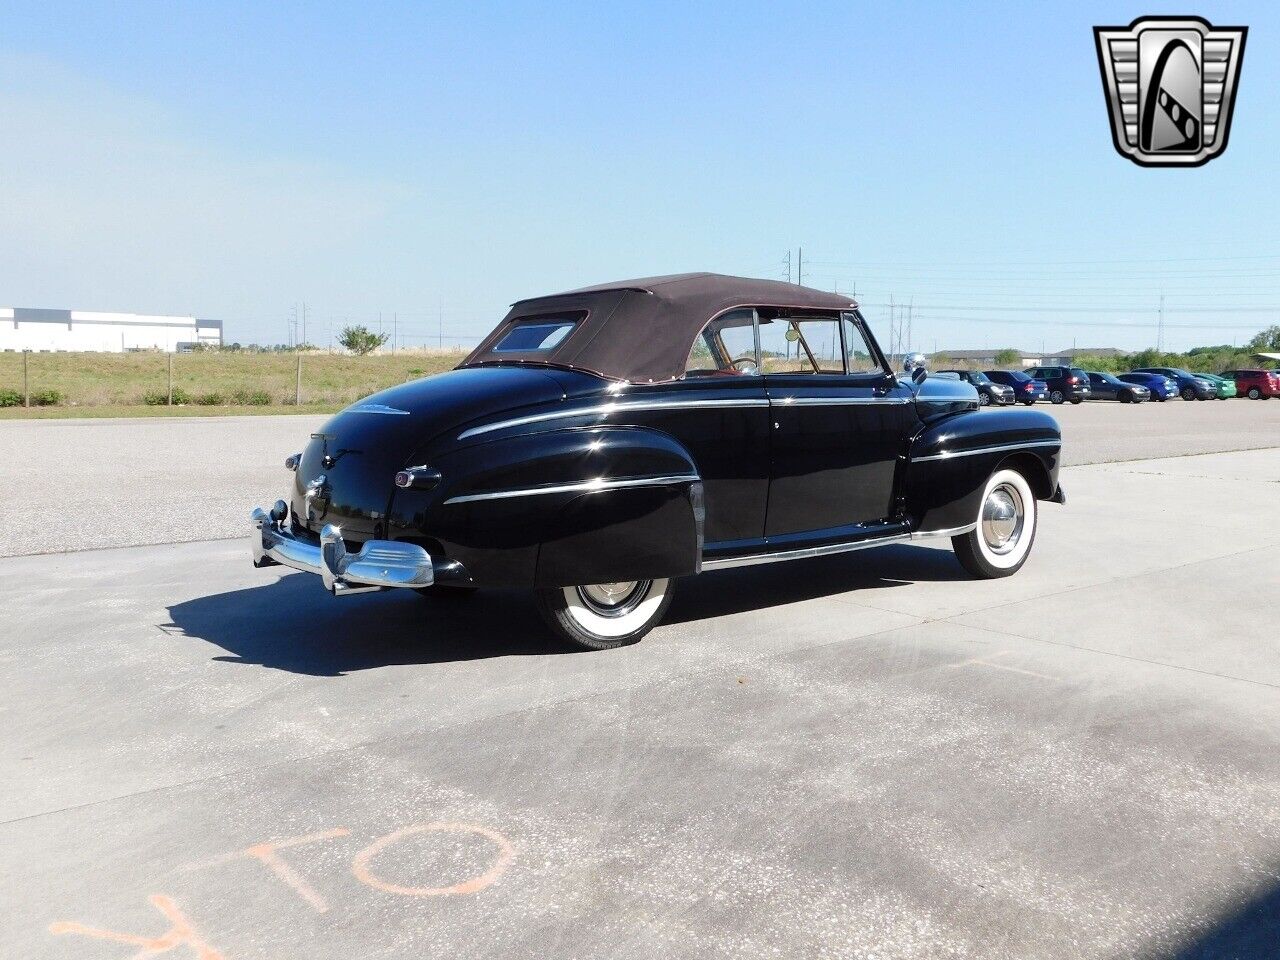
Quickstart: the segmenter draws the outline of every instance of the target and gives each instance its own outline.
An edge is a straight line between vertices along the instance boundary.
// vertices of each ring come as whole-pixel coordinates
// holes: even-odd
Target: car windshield
[[[1114,385],[1122,382],[1113,375],[1108,373],[1100,373],[1095,375],[1100,380],[1106,383]]]
[[[970,371],[968,375],[970,382],[975,383],[987,384],[991,383],[990,379],[981,371]]]
[[[1169,368],[1170,374],[1176,377],[1185,377],[1183,378],[1194,377],[1191,373],[1185,370],[1177,368]]]
[[[1023,382],[1031,380],[1031,377],[1020,371],[1006,371],[1006,374],[1014,380],[1018,382]]]

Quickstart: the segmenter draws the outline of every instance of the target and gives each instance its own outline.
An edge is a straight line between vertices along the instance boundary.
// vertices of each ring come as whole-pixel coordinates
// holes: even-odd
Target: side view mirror
[[[919,384],[928,377],[927,364],[927,359],[922,353],[913,353],[904,358],[903,369],[910,377],[913,383]]]

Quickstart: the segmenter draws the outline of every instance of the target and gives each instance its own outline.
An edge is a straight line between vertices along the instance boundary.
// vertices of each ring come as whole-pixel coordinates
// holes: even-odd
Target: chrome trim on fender
[[[642,478],[616,479],[597,478],[592,480],[555,485],[489,492],[457,496],[444,501],[444,505],[490,500],[575,492],[591,492],[643,486],[660,486],[686,482],[698,482],[701,478],[696,474],[683,474]]]
[[[410,415],[410,411],[395,408],[385,404],[367,403],[350,407],[341,412],[350,413],[360,413],[390,415]]]
[[[915,463],[950,459],[988,453],[995,453],[1045,447],[1061,447],[1061,440],[1044,440],[982,447],[957,451],[946,451],[941,453],[911,458],[911,462]]]
[[[971,523],[966,525],[933,531],[914,531],[911,535],[911,539],[921,539],[939,537],[951,537],[966,534],[973,531],[977,527],[977,523]]]
[[[769,402],[766,398],[728,398],[700,400],[612,402],[595,406],[535,414],[470,428],[457,435],[459,440],[502,429],[551,420],[583,416],[607,415],[614,412],[633,410],[649,410],[687,408],[693,409],[716,408],[768,407]]]
[[[287,525],[287,510],[281,511],[282,502],[270,514],[257,507],[251,512],[251,546],[254,567],[264,567],[278,564],[321,576],[324,586],[335,595],[364,592],[390,587],[418,588],[430,586],[434,583],[434,567],[430,555],[419,545],[398,541],[369,540],[365,542],[359,551],[353,554],[347,551],[339,528],[327,523],[322,530],[319,545],[297,536]]]

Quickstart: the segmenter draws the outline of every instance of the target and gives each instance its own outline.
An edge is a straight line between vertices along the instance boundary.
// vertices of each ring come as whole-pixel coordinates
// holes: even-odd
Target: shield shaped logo
[[[1099,63],[1111,121],[1114,146],[1120,154],[1143,166],[1200,166],[1226,150],[1247,27],[1216,27],[1197,17],[1147,17],[1135,20],[1127,27],[1094,27]]]

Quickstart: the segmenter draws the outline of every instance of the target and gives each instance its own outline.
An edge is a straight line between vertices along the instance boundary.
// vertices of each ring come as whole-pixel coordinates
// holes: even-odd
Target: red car
[[[1273,372],[1261,369],[1224,371],[1220,376],[1235,380],[1238,395],[1247,396],[1251,399],[1265,399],[1275,396],[1280,396],[1280,377]]]

